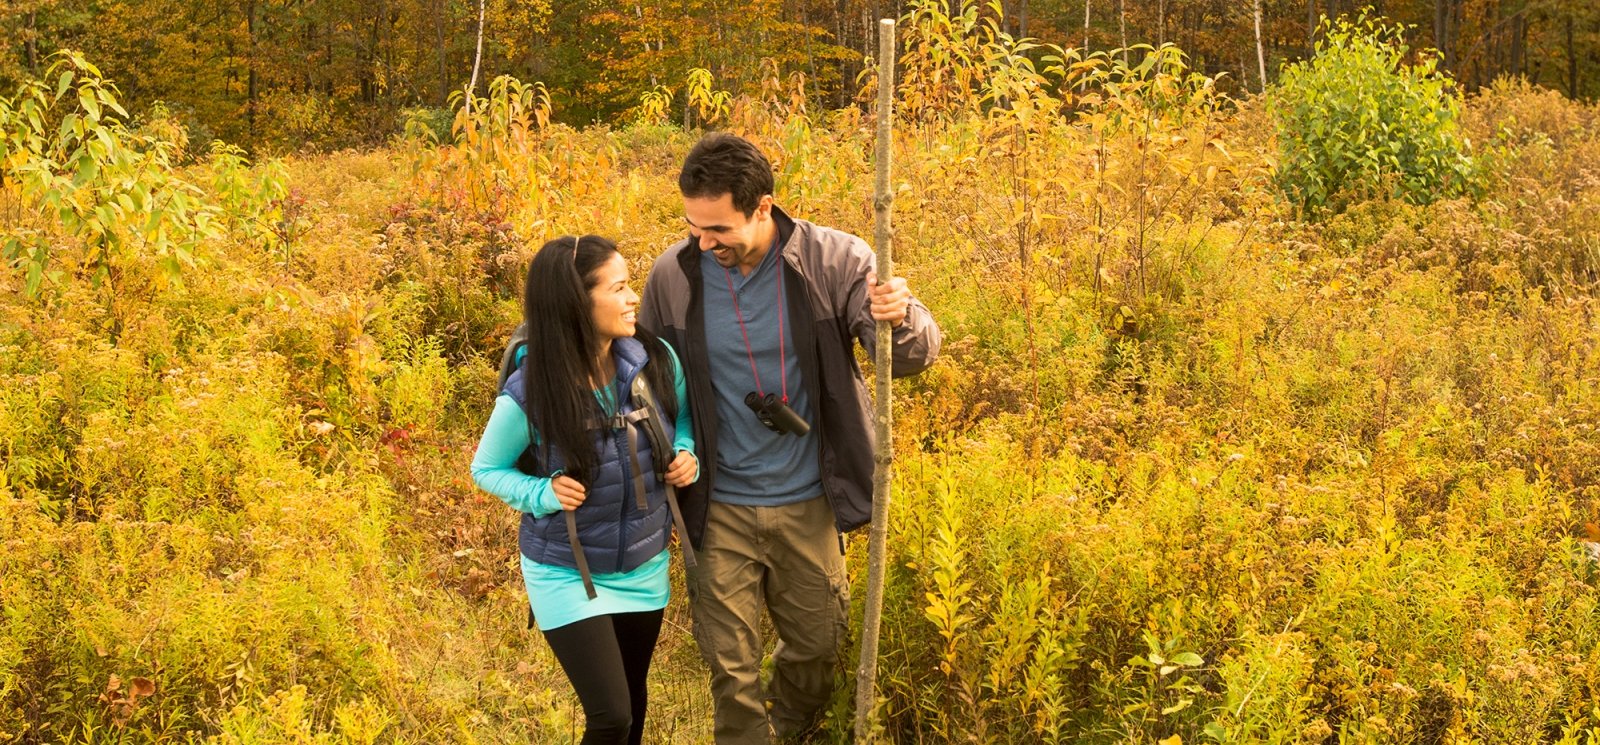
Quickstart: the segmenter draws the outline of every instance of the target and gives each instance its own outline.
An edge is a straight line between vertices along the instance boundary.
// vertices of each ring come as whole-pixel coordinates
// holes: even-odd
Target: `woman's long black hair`
[[[559,449],[565,460],[564,474],[588,486],[598,458],[585,422],[603,416],[590,383],[611,378],[599,369],[601,337],[594,323],[590,293],[598,281],[597,270],[618,252],[615,242],[589,234],[580,237],[564,236],[545,243],[529,265],[524,294],[524,317],[527,333],[526,356],[522,364],[530,430],[540,432],[539,461],[549,465],[551,448]],[[664,415],[675,420],[679,406],[675,387],[676,369],[664,342],[640,326],[635,335],[649,356],[643,373]]]

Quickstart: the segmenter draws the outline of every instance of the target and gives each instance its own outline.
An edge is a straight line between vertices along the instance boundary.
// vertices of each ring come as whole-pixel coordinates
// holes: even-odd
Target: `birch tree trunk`
[[[473,99],[480,68],[485,18],[485,6],[486,0],[480,0],[475,56],[471,77],[465,91],[465,106],[469,117],[472,112]]]
[[[1119,28],[1120,46],[1122,50],[1122,60],[1125,67],[1128,63],[1128,58],[1126,28],[1126,0],[1119,0]]]
[[[1090,37],[1089,39],[1090,26],[1091,0],[1085,0],[1084,4],[1085,8],[1084,19],[1084,32],[1083,55],[1087,56],[1089,49]]]
[[[1262,12],[1261,5],[1261,0],[1254,0],[1254,28],[1261,87],[1260,91],[1264,92],[1267,84],[1266,70],[1265,66],[1261,27]]]

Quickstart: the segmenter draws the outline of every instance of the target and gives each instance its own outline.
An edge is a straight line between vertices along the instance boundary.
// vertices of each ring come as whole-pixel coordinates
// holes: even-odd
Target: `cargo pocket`
[[[832,630],[834,635],[830,645],[836,655],[841,643],[847,639],[850,607],[850,591],[847,573],[841,559],[838,563],[837,571],[830,573],[828,578],[830,590],[833,596],[829,605],[832,610]]]
[[[691,620],[691,633],[702,660],[714,671],[718,670],[714,645],[708,637],[703,619],[704,613],[698,604],[703,591],[699,584],[702,573],[702,567],[686,568],[685,575],[685,589],[689,601]]]

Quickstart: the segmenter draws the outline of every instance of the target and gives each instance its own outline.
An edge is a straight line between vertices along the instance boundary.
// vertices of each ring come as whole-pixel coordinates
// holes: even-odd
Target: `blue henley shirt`
[[[712,501],[747,506],[780,506],[804,501],[822,495],[817,437],[815,430],[803,437],[775,433],[765,427],[743,401],[748,393],[758,390],[751,368],[752,355],[763,392],[784,394],[782,369],[786,368],[789,405],[804,421],[816,426],[800,375],[787,306],[783,306],[782,330],[785,364],[780,366],[778,252],[770,249],[755,269],[745,277],[737,268],[725,269],[705,250],[700,262],[704,284],[705,331],[709,365],[718,418],[716,475],[711,496]],[[744,319],[743,334],[733,296]],[[784,292],[794,291],[785,284]]]

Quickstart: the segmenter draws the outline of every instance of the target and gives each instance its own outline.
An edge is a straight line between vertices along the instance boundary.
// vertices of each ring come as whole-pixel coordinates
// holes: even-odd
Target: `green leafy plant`
[[[141,253],[155,258],[169,281],[177,281],[183,267],[195,263],[201,242],[219,235],[216,208],[206,202],[199,188],[176,175],[172,161],[181,144],[131,130],[124,124],[129,115],[118,102],[115,85],[103,80],[98,69],[77,52],[59,51],[43,79],[26,81],[12,98],[0,98],[0,173],[39,219],[9,226],[0,235],[0,254],[25,272],[25,292],[34,296],[46,278],[59,276],[49,271],[57,230],[80,241],[84,250],[77,265],[99,286],[120,266]]]
[[[228,229],[234,234],[248,241],[276,248],[286,264],[289,260],[293,238],[299,227],[296,207],[302,202],[291,195],[284,166],[281,161],[270,160],[253,167],[241,148],[219,141],[213,141],[210,152],[211,187],[213,196],[225,208],[224,217]]]
[[[636,110],[637,121],[652,124],[665,124],[668,120],[673,100],[674,94],[671,89],[663,85],[656,85],[653,89],[642,94],[639,106]]]
[[[1457,132],[1461,102],[1451,80],[1436,69],[1437,60],[1426,52],[1413,55],[1402,39],[1403,28],[1363,18],[1326,23],[1312,59],[1286,66],[1271,100],[1279,142],[1278,188],[1298,208],[1310,215],[1339,211],[1359,199],[1382,195],[1420,205],[1459,194],[1470,188],[1475,170],[1468,143]]]
[[[727,90],[716,90],[714,77],[710,71],[702,68],[689,70],[686,86],[686,101],[699,112],[702,120],[709,124],[715,124],[724,118],[728,113],[732,96]]]

